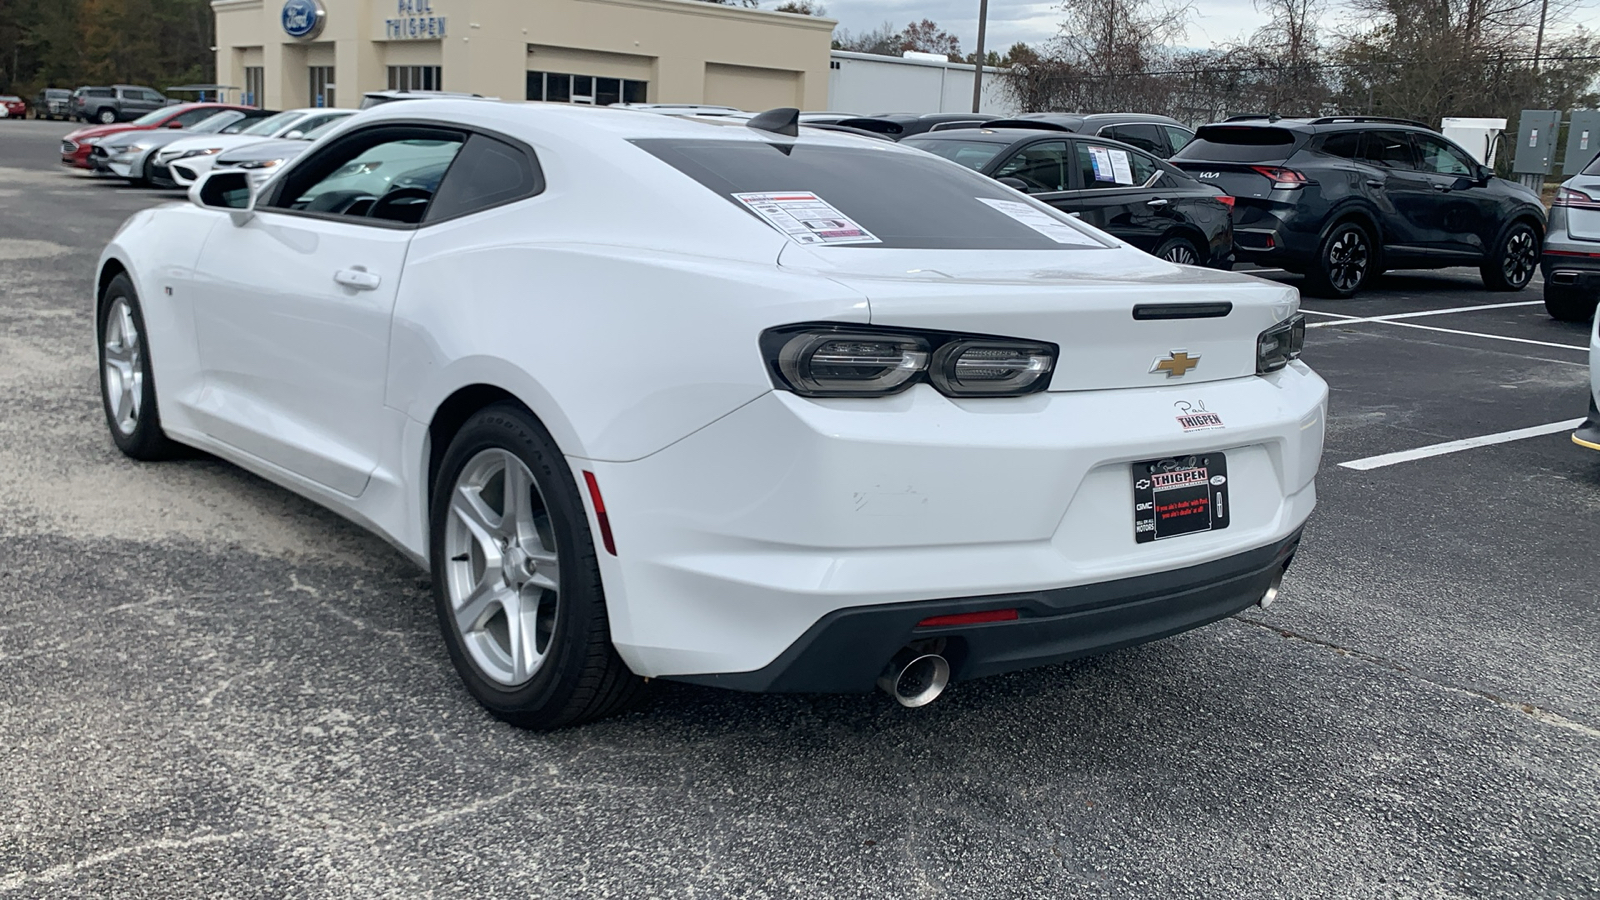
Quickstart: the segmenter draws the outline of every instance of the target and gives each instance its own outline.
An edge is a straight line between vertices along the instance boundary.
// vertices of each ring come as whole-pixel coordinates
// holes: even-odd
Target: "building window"
[[[264,67],[258,66],[250,66],[244,68],[244,91],[243,104],[249,106],[264,107]]]
[[[309,71],[309,91],[308,96],[311,107],[333,107],[335,103],[335,85],[334,76],[335,68],[331,66],[310,66]]]
[[[442,66],[391,66],[387,68],[389,90],[432,91],[442,90]]]
[[[621,102],[628,103],[646,103],[648,82],[627,79],[529,71],[526,75],[526,99],[603,106]]]

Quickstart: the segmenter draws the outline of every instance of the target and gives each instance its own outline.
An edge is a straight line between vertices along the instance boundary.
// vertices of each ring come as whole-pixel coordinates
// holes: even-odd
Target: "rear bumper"
[[[848,693],[870,691],[892,657],[904,646],[941,654],[951,663],[951,680],[964,680],[1060,662],[1157,640],[1214,622],[1258,603],[1270,586],[1289,565],[1301,539],[1299,530],[1284,540],[1212,562],[1161,573],[1055,590],[841,609],[826,615],[764,669],[736,674],[675,676],[673,680],[747,691]],[[919,627],[929,617],[1016,608],[1016,621],[949,627]]]
[[[1560,289],[1600,295],[1600,245],[1591,244],[1587,247],[1567,248],[1563,246],[1551,247],[1548,241],[1540,263],[1541,273],[1547,286],[1553,286]]]

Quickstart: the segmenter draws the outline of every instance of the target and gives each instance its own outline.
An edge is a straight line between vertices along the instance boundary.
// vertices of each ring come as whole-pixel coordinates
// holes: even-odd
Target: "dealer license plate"
[[[1131,467],[1134,498],[1135,538],[1140,543],[1226,528],[1229,522],[1226,461],[1224,453],[1205,453],[1135,463]]]

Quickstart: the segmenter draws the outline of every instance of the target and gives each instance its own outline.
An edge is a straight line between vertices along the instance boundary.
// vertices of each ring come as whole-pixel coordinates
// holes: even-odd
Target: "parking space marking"
[[[1365,317],[1346,317],[1344,322],[1391,322],[1395,320],[1479,311],[1541,305],[1545,302],[1541,300],[1522,301],[1451,308]],[[1318,327],[1341,323],[1330,322],[1310,324],[1306,327]]]
[[[1333,317],[1342,320],[1360,320],[1361,317],[1306,308],[1302,306],[1300,312],[1307,314]],[[1308,327],[1317,327],[1317,325],[1331,324],[1339,324],[1331,322],[1329,323],[1318,323],[1315,325],[1308,325]]]
[[[1381,323],[1390,326],[1411,328],[1452,334],[1541,346],[1575,350],[1587,352],[1590,347],[1582,345],[1573,345],[1500,335],[1489,334],[1418,324],[1418,323],[1388,320]]]
[[[1340,467],[1362,471],[1370,470],[1416,460],[1448,454],[1479,447],[1499,444],[1572,430],[1587,420],[1580,418],[1493,434],[1447,442],[1340,463]]]

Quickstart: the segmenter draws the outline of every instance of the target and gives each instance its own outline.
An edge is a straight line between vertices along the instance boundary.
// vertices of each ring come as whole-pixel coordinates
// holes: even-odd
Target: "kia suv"
[[[1386,269],[1477,266],[1488,290],[1517,291],[1526,287],[1538,265],[1547,220],[1539,196],[1530,189],[1497,177],[1455,144],[1420,123],[1397,119],[1358,116],[1303,119],[1240,117],[1199,128],[1195,139],[1172,158],[1172,164],[1232,195],[1236,258],[1306,275],[1308,293],[1334,297],[1351,297],[1373,276]]]

